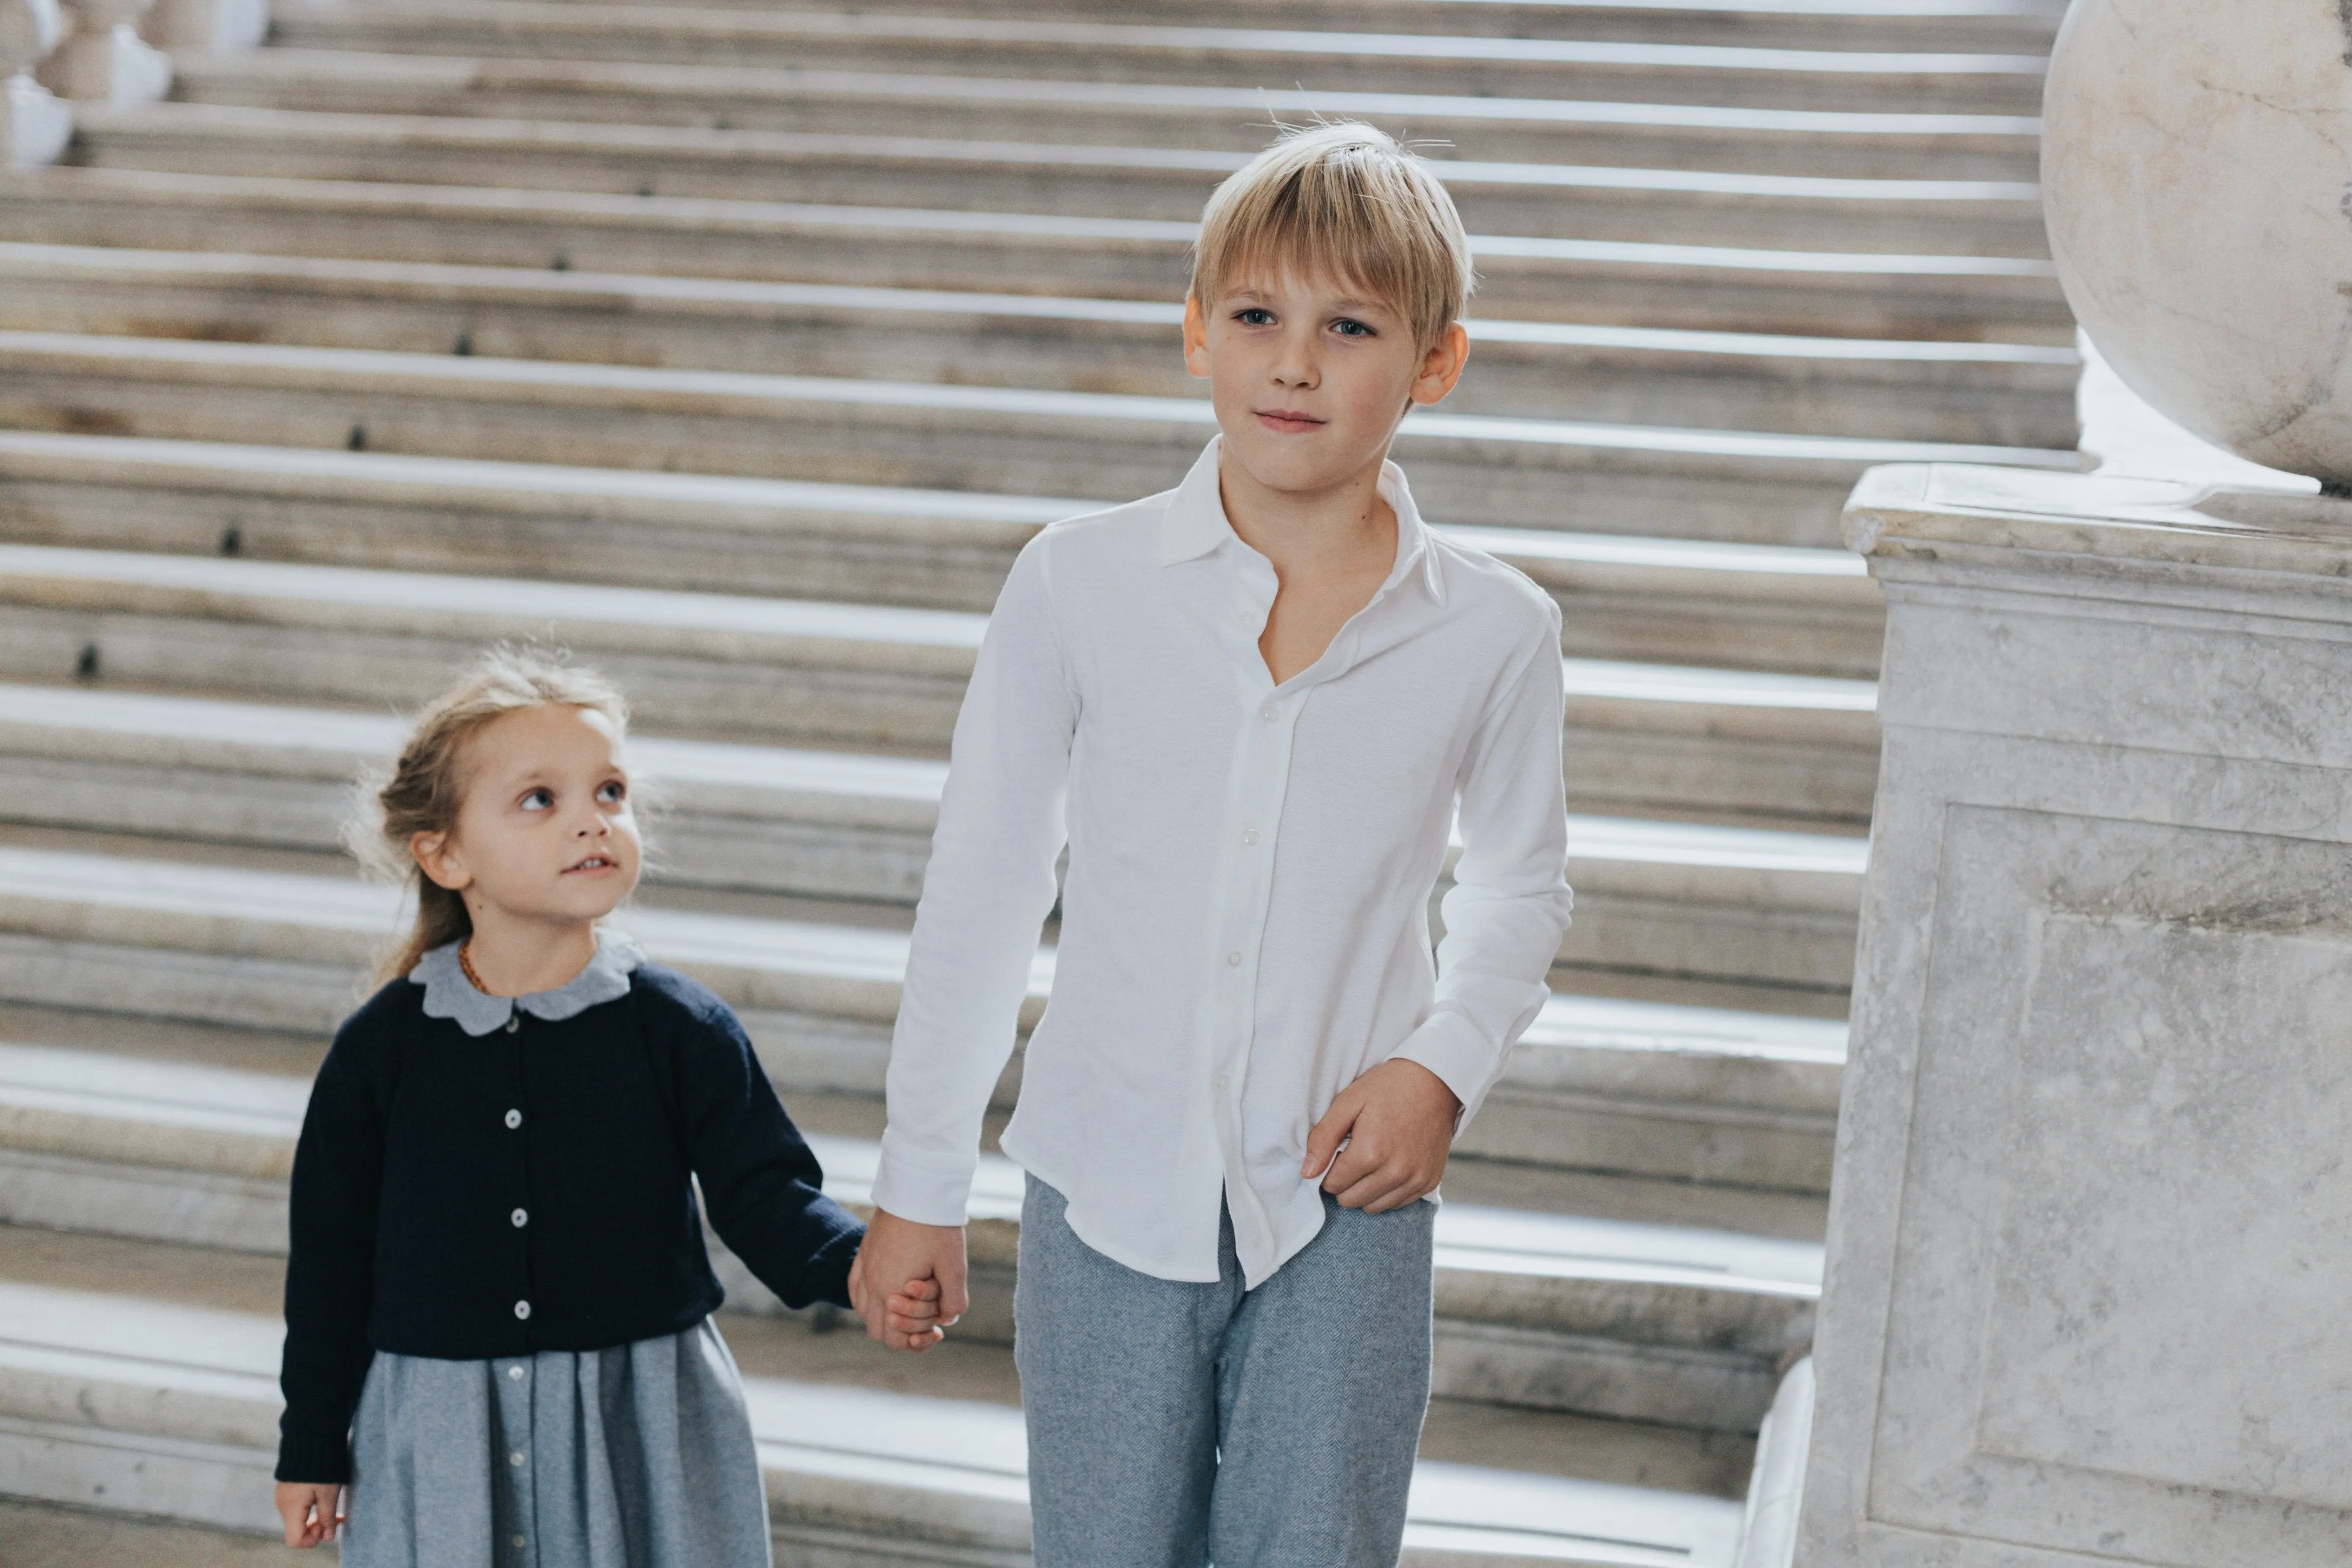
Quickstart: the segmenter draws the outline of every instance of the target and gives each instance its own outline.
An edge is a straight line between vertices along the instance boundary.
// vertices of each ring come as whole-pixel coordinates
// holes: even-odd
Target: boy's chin
[[[1234,462],[1253,483],[1266,490],[1285,494],[1316,494],[1348,483],[1380,465],[1383,453],[1380,447],[1360,453],[1346,446],[1328,429],[1307,435],[1278,436],[1252,429],[1237,435],[1227,432],[1227,451]]]

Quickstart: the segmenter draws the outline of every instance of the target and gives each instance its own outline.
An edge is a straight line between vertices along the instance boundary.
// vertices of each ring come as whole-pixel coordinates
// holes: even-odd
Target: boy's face
[[[1455,323],[1424,353],[1399,309],[1341,280],[1260,272],[1240,274],[1215,301],[1187,300],[1184,330],[1185,362],[1192,374],[1208,381],[1227,456],[1257,483],[1274,491],[1306,495],[1344,486],[1383,459],[1394,430],[1410,405],[1435,403],[1453,389],[1466,356],[1466,333]]]

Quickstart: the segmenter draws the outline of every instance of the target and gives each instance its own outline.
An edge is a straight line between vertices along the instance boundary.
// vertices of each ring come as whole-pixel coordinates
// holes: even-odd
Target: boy
[[[1208,380],[1221,433],[1175,491],[1045,529],[1021,554],[995,610],[960,719],[897,1028],[875,1216],[853,1285],[874,1337],[919,1349],[967,1305],[962,1226],[986,1103],[1008,1054],[1065,840],[1070,855],[1053,998],[1027,1049],[1021,1100],[1002,1147],[1028,1172],[1015,1305],[1038,1568],[1310,1568],[1395,1563],[1429,1380],[1433,1195],[1458,1122],[1475,1110],[1540,1004],[1567,916],[1559,610],[1518,573],[1426,530],[1386,449],[1408,407],[1442,400],[1464,368],[1468,253],[1452,202],[1425,166],[1375,130],[1338,123],[1285,138],[1222,185],[1206,209],[1183,332],[1188,367]],[[1458,808],[1462,851],[1433,964],[1426,913]],[[887,1301],[865,1288],[871,1279],[937,1283]]]

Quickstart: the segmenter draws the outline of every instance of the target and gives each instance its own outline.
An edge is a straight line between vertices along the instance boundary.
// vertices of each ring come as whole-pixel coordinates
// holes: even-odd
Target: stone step
[[[1888,50],[1962,50],[2047,53],[2065,8],[2063,0],[1295,0],[1281,12],[1288,26],[1329,31],[1398,32],[1509,38],[1571,37],[1643,42],[1686,41],[1764,47]],[[1265,19],[1266,12],[1248,0],[971,0],[954,8],[961,16],[1140,22],[1164,26],[1225,26]],[[946,8],[937,0],[869,0],[857,8],[867,14],[935,16]],[[745,0],[610,0],[640,6],[686,3],[697,9],[751,8]],[[760,8],[830,12],[826,0],[782,0]]]
[[[817,740],[943,753],[985,618],[970,613],[38,546],[0,546],[0,675],[354,705],[421,702],[481,646],[504,639],[557,641],[607,668],[645,712],[677,730],[744,738]],[[1643,814],[1866,820],[1876,768],[1875,685],[1864,681],[1590,660],[1566,660],[1568,789],[1579,808],[1634,806]]]
[[[987,612],[1017,550],[1042,524],[1099,504],[1070,499],[642,473],[352,453],[0,430],[0,538],[15,542],[530,578],[558,563],[566,580]],[[1579,656],[1873,677],[1884,632],[1878,592],[1852,552],[1542,530],[1449,528],[1532,577],[1563,606],[1563,652]]]
[[[121,170],[64,168],[0,175],[0,238],[21,242],[451,263],[548,269],[966,289],[1165,302],[1183,297],[1194,222],[881,208]],[[1770,333],[2074,344],[2074,328],[2051,264],[2042,258],[1775,250],[1717,243],[1694,245],[1473,235],[1480,310],[1496,318]]]
[[[2032,182],[2038,178],[2038,120],[2030,117],[1877,113],[1559,99],[1070,81],[772,68],[374,54],[278,47],[244,54],[175,57],[174,98],[183,102],[325,111],[592,121],[782,131],[889,134],[913,121],[936,137],[1255,152],[1265,144],[1273,122],[1363,118],[1464,159],[1717,170],[1790,175]],[[1466,23],[1504,6],[1458,5]]]
[[[78,112],[75,162],[91,167],[599,193],[695,199],[809,203],[1183,222],[1195,221],[1215,184],[1248,161],[1243,152],[917,136],[732,130],[321,112],[166,103]],[[1472,231],[1528,236],[1707,245],[1728,237],[1760,246],[1829,252],[1912,250],[2016,258],[2048,256],[2037,184],[2028,182],[1838,178],[1443,158],[1433,162]]]
[[[1433,1388],[1443,1397],[1751,1434],[1769,1400],[1777,1360],[1809,1341],[1822,1256],[1818,1243],[1447,1201],[1439,1209],[1436,1262],[1439,1340]],[[286,1181],[310,1084],[307,1078],[28,1043],[0,1043],[0,1222],[277,1254],[286,1248]],[[986,1155],[975,1186],[971,1212],[975,1301],[959,1337],[1008,1344],[1024,1176],[1008,1160]],[[811,1132],[832,1196],[855,1208],[868,1209],[878,1145]],[[730,1257],[720,1270],[737,1310],[782,1313],[782,1305]]]
[[[1206,395],[1175,398],[148,339],[0,331],[0,426],[188,440],[239,440],[262,428],[283,444],[863,484],[1038,494],[1059,491],[1118,502],[1174,486],[1215,429]],[[1864,470],[1877,463],[1951,461],[2075,469],[2074,451],[1541,420],[1415,411],[1393,447],[1431,514],[1466,525],[1594,530],[1669,517],[1678,536],[1789,545],[1835,546],[1841,506]]]
[[[128,853],[0,844],[0,1001],[251,1029],[326,1033],[356,1004],[358,977],[395,933],[399,908],[390,891],[334,873],[251,869],[251,855],[157,857],[153,844]],[[1821,1019],[1556,993],[1516,1051],[1504,1080],[1464,1136],[1463,1152],[1479,1158],[1801,1192],[1825,1191],[1844,1051],[1843,1024]],[[794,920],[652,905],[633,910],[626,922],[655,956],[694,973],[736,1006],[777,1081],[794,1091],[878,1094],[906,955],[905,919],[841,908]],[[1051,954],[1040,953],[1026,1017],[1033,1020],[1050,985]],[[999,1091],[1004,1104],[1017,1089],[1017,1056]]]
[[[275,1531],[268,1488],[279,1403],[275,1380],[282,1328],[257,1279],[205,1283],[235,1306],[160,1298],[142,1270],[187,1269],[170,1248],[37,1244],[37,1233],[23,1233],[0,1293],[0,1484],[12,1494],[259,1533]],[[740,1364],[766,1479],[778,1563],[787,1568],[1019,1568],[1029,1562],[1023,1431],[1008,1356],[971,1347],[901,1370],[851,1336],[768,1332],[735,1317],[725,1327]],[[1717,1497],[1595,1481],[1531,1468],[1549,1455],[1536,1444],[1517,1469],[1428,1458],[1445,1444],[1425,1435],[1410,1507],[1404,1563],[1413,1568],[1529,1568],[1570,1563],[1602,1568],[1730,1568],[1741,1521],[1739,1504]]]
[[[1178,303],[230,255],[0,243],[0,329],[355,349],[943,383],[966,382],[1164,396],[1198,393],[1177,351]],[[1788,337],[1473,318],[1470,370],[1443,407],[1448,412],[2041,447],[2074,444],[2078,350],[2046,345]]]
[[[503,0],[406,0],[362,7],[281,3],[273,12],[273,38],[289,47],[397,53],[809,68],[1056,79],[1634,100],[1796,109],[2029,115],[2038,112],[2045,60],[2042,54],[1787,48],[1577,37],[1534,39],[1414,33],[1282,30],[1241,26],[1168,26],[958,15],[904,16],[776,8],[719,10],[688,5],[596,6]]]
[[[350,808],[350,780],[387,763],[404,734],[390,716],[60,687],[0,686],[0,820],[39,826],[334,853]],[[1570,868],[1580,915],[1560,952],[1565,968],[1843,992],[1850,980],[1866,840],[1786,831],[1582,816],[1570,820]],[[791,896],[837,897],[913,907],[928,860],[944,767],[918,759],[644,737],[632,746],[635,765],[655,794],[650,828],[660,852],[649,879],[660,884]]]

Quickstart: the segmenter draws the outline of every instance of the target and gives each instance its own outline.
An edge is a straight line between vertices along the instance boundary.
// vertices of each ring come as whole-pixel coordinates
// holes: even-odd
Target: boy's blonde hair
[[[1423,353],[1462,316],[1474,283],[1468,247],[1454,204],[1427,162],[1374,127],[1350,120],[1286,131],[1276,141],[1223,183],[1207,202],[1194,251],[1191,292],[1207,310],[1243,273],[1260,268],[1335,277],[1361,287],[1403,314]]]
[[[425,878],[408,846],[414,834],[449,831],[455,826],[467,784],[469,743],[489,723],[509,713],[550,705],[593,709],[625,732],[627,709],[620,691],[595,670],[571,665],[562,653],[536,648],[500,646],[488,651],[420,713],[390,775],[364,782],[360,812],[343,833],[347,847],[372,873],[415,890],[416,917],[402,946],[389,951],[374,976],[377,986],[407,974],[427,952],[473,933],[462,895]]]

